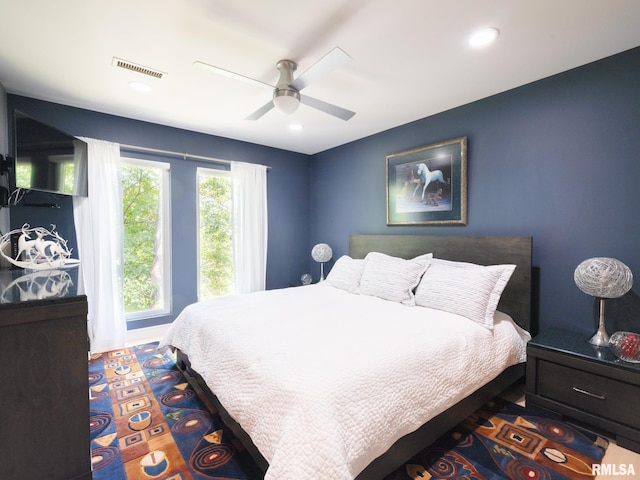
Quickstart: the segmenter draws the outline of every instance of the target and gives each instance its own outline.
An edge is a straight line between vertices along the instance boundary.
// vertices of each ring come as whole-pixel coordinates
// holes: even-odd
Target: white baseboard
[[[170,324],[162,324],[164,325],[159,325],[127,331],[126,338],[127,347],[161,340]]]

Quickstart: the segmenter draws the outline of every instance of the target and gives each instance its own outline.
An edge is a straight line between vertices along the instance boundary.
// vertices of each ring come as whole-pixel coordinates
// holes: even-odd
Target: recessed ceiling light
[[[489,45],[495,41],[499,35],[500,31],[496,28],[491,27],[487,27],[475,31],[469,38],[469,45],[473,48],[483,48]]]
[[[300,124],[290,124],[289,127],[289,129],[296,131],[302,130],[303,128],[304,127]]]
[[[151,91],[151,87],[148,85],[144,83],[135,81],[131,81],[130,83],[129,81],[129,87],[134,90],[138,92],[147,93]]]

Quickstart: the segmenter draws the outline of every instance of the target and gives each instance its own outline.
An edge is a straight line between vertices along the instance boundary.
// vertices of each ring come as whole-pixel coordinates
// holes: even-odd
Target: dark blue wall
[[[350,233],[494,235],[524,235],[534,237],[534,264],[539,292],[536,304],[540,328],[556,325],[590,333],[595,325],[592,299],[577,289],[573,280],[574,268],[584,259],[595,256],[610,256],[622,260],[640,277],[640,107],[640,47],[628,52],[427,118],[310,157],[289,152],[9,95],[9,112],[16,108],[69,133],[123,143],[228,159],[267,164],[273,167],[268,176],[270,224],[268,288],[284,287],[296,281],[304,270],[319,273],[308,252],[316,242],[327,242],[334,248],[334,259],[347,252]],[[461,136],[468,136],[468,226],[386,227],[385,200],[385,155]],[[609,332],[617,330],[619,313],[636,323],[634,329],[640,331],[637,286],[620,301],[609,302],[615,307],[608,320]],[[192,261],[195,239],[186,237],[183,245],[174,245],[174,268],[182,282],[195,284],[195,270],[185,266]],[[173,160],[174,177],[189,176],[194,164]],[[186,187],[183,200],[177,200],[173,211],[188,210],[193,192]],[[183,216],[174,216],[174,228],[192,229],[195,221]]]
[[[308,190],[310,163],[309,156],[238,141],[124,118],[8,94],[8,111],[10,118],[15,108],[47,124],[70,134],[132,145],[223,159],[263,164],[271,167],[267,176],[269,219],[269,241],[267,275],[267,289],[286,287],[298,281],[302,273],[308,270],[309,244],[309,199]],[[173,314],[166,318],[157,318],[147,322],[138,322],[137,327],[172,320],[186,304],[196,301],[196,238],[192,233],[196,228],[196,195],[195,172],[197,166],[213,164],[163,156],[155,156],[160,160],[171,163],[172,227],[175,232],[185,232],[174,239],[172,247]],[[12,208],[11,217],[12,226],[20,226],[24,222],[47,227],[55,222],[61,235],[70,240],[70,245],[75,247],[71,199],[62,197],[55,200],[62,205],[62,209],[34,208]]]
[[[640,281],[640,85],[640,47],[613,57],[375,135],[316,155],[313,159],[310,242],[327,242],[334,248],[334,259],[347,252],[349,233],[402,234],[517,235],[533,236],[534,245],[533,262],[539,273],[539,324],[541,328],[556,325],[587,332],[593,330],[592,299],[579,290],[572,279],[575,268],[583,259],[596,256],[612,256],[626,263]],[[385,181],[385,155],[427,145],[460,136],[468,136],[468,226],[386,226]],[[633,312],[636,330],[640,331],[640,311]],[[627,297],[637,299],[633,290]]]

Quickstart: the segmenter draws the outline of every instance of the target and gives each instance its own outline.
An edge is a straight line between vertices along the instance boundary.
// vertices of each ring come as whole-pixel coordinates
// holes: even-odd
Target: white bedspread
[[[410,307],[369,296],[352,294],[329,286],[311,285],[206,301],[188,306],[175,321],[160,344],[176,347],[188,354],[194,369],[199,372],[234,419],[238,421],[270,464],[265,480],[323,479],[346,480],[354,478],[375,458],[381,455],[399,438],[411,432],[497,375],[508,366],[524,361],[528,334],[516,326],[508,316],[498,312],[493,332],[460,316],[421,307]]]

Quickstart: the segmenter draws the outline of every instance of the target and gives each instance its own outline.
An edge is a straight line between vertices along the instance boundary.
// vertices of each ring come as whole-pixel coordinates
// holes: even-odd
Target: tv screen
[[[59,194],[82,196],[88,196],[87,169],[87,143],[36,120],[21,112],[14,111],[15,158],[14,179],[16,188],[41,191]]]

